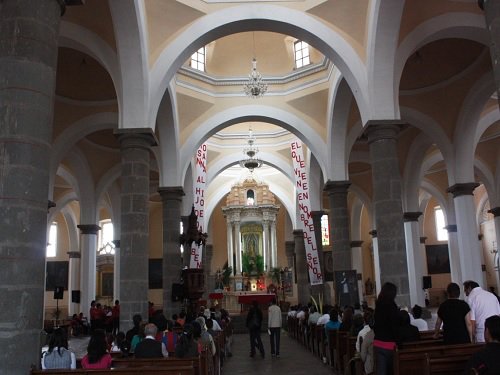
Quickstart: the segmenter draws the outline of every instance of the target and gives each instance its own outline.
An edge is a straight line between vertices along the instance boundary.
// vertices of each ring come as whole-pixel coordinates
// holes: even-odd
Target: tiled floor
[[[235,334],[233,342],[233,357],[228,358],[222,369],[222,375],[265,375],[269,374],[278,375],[302,375],[306,374],[323,375],[332,375],[336,373],[328,366],[323,364],[321,360],[313,355],[296,341],[288,337],[286,331],[282,331],[281,338],[280,358],[272,358],[270,354],[270,345],[268,335],[263,334],[262,339],[266,353],[265,359],[262,359],[258,353],[254,358],[249,357],[250,348],[249,337],[247,334]]]

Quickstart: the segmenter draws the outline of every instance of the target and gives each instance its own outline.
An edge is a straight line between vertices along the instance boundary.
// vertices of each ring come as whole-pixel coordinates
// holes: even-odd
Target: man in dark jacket
[[[168,357],[168,353],[165,346],[162,342],[156,341],[157,328],[155,324],[150,323],[146,325],[144,330],[145,338],[140,342],[139,342],[135,348],[134,354],[136,358],[157,358]]]
[[[481,350],[474,354],[466,367],[465,373],[468,374],[472,373],[472,369],[474,369],[476,374],[500,374],[500,316],[494,315],[486,319],[485,324],[485,336],[486,346]]]
[[[256,346],[257,346],[263,359],[265,357],[265,353],[262,341],[260,335],[263,317],[262,311],[259,309],[258,302],[254,300],[250,309],[247,316],[246,322],[246,326],[249,330],[250,342],[250,348],[251,346],[250,354],[251,358],[255,356]]]

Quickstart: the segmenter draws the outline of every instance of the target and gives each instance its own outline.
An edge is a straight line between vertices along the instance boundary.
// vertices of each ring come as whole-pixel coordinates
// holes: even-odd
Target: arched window
[[[98,223],[101,229],[98,233],[98,255],[115,255],[115,246],[113,242],[114,233],[112,221],[109,219],[103,220]]]
[[[295,62],[296,68],[300,68],[302,67],[310,64],[309,46],[307,42],[301,41],[296,41],[294,44]]]
[[[444,215],[443,211],[440,206],[436,206],[435,209],[435,218],[436,230],[437,240],[440,241],[448,241],[448,232],[445,228],[445,222]]]
[[[205,59],[206,53],[206,47],[202,47],[194,53],[191,57],[190,66],[194,69],[198,70],[202,72],[205,72],[205,67],[206,57]]]
[[[249,189],[247,192],[247,205],[251,206],[255,204],[255,195],[253,190]]]
[[[56,222],[52,222],[50,227],[46,250],[46,256],[47,258],[52,257],[56,257],[57,253],[57,224]]]

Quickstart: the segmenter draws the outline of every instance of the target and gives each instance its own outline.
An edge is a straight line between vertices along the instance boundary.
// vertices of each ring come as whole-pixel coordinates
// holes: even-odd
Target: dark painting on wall
[[[440,245],[426,245],[426,254],[427,262],[428,274],[437,274],[450,273],[450,265],[448,247],[447,243]]]
[[[101,287],[101,296],[106,297],[113,296],[113,284],[114,284],[113,280],[114,276],[113,273],[109,272],[104,272],[106,273],[102,273],[102,277],[101,282],[102,282]]]
[[[47,261],[46,266],[46,291],[53,291],[58,286],[63,286],[66,291],[68,288],[69,261]]]
[[[161,258],[159,259],[149,259],[149,289],[162,289],[163,282],[162,277],[163,277],[162,264],[162,260]]]
[[[343,271],[334,271],[335,283],[336,301],[341,307],[348,306],[353,306],[357,303],[359,303],[358,283],[358,279],[356,270],[347,270]]]
[[[323,267],[324,271],[324,281],[334,281],[333,259],[332,252],[330,251],[324,251],[323,254],[324,254],[323,259],[324,263]]]

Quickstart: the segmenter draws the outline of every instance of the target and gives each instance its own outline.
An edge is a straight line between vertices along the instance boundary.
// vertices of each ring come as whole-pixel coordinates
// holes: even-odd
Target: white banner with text
[[[323,284],[323,277],[321,271],[312,216],[311,211],[311,206],[309,196],[309,186],[305,160],[304,158],[302,144],[300,140],[296,140],[291,143],[291,151],[295,180],[295,185],[296,189],[300,220],[303,227],[304,239],[306,254],[306,259],[308,268],[310,283],[312,285],[318,285]],[[297,262],[302,260],[297,259]]]
[[[207,164],[207,148],[206,144],[202,144],[197,151],[196,155],[194,189],[194,209],[197,216],[197,228],[199,232],[204,233],[205,229],[204,210],[205,206],[204,195],[206,186]],[[196,242],[192,242],[191,247],[190,268],[202,268],[202,258],[203,244],[197,244]]]

